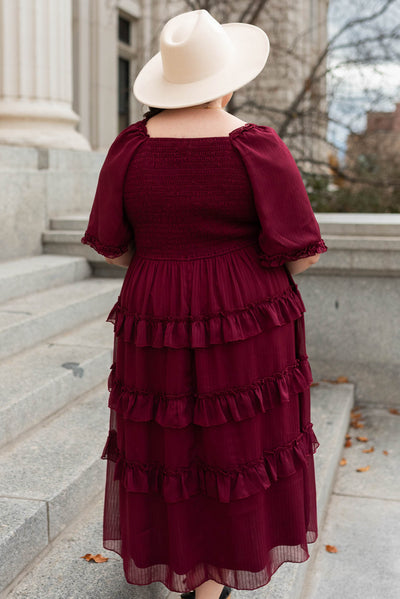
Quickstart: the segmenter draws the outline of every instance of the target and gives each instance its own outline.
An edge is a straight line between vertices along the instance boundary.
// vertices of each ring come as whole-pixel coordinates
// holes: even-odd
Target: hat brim
[[[230,62],[222,69],[211,76],[198,81],[180,84],[170,82],[164,78],[162,64],[161,51],[156,54],[146,63],[137,76],[133,85],[133,93],[138,101],[148,106],[163,108],[177,108],[200,104],[209,101],[236,90],[253,80],[262,70],[267,62],[270,46],[267,34],[260,28],[254,25],[243,23],[228,23],[222,25],[232,42],[235,49]]]

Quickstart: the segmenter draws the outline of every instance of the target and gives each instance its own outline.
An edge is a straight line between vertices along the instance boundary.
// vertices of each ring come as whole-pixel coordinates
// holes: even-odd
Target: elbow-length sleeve
[[[110,147],[100,171],[96,190],[86,230],[80,242],[89,245],[99,253],[109,258],[115,258],[126,252],[129,248],[129,243],[134,240],[134,231],[131,224],[127,218],[124,207],[124,185],[126,172],[136,150],[145,139],[141,129],[136,122],[120,133]]]
[[[252,188],[255,206],[260,223],[259,243],[261,264],[266,267],[282,266],[285,262],[293,261],[327,251],[327,247],[321,236],[320,229],[314,213],[297,165],[289,149],[273,128],[255,124],[240,135],[234,136],[233,143],[240,153],[248,174]]]

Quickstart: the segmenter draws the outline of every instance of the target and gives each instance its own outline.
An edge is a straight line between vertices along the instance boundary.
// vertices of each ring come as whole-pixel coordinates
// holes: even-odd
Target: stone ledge
[[[322,235],[339,235],[396,236],[400,237],[400,214],[392,213],[315,213]]]

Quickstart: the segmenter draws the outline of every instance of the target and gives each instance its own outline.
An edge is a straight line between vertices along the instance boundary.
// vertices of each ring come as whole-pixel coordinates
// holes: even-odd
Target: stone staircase
[[[85,599],[138,598],[171,599],[179,596],[157,582],[145,587],[128,585],[124,578],[121,558],[102,548],[102,517],[105,463],[99,459],[108,428],[107,390],[106,382],[112,358],[112,325],[104,321],[121,288],[121,268],[112,274],[99,264],[101,259],[91,248],[78,244],[87,219],[68,218],[52,220],[52,229],[44,234],[45,255],[13,260],[0,264],[0,370],[2,385],[0,418],[0,597],[13,599]],[[354,385],[321,383],[311,388],[313,427],[321,444],[316,456],[317,493],[319,525],[322,529],[354,401]],[[266,588],[253,591],[233,591],[232,598],[299,599],[311,561],[301,564],[284,563]],[[80,557],[88,553],[101,553],[110,559],[104,564],[88,563]],[[88,254],[90,259],[74,254],[69,244]],[[93,265],[97,263],[99,267],[96,272],[105,272],[105,277],[93,276]],[[317,552],[318,542],[309,546],[311,557]],[[48,253],[56,247],[58,255]]]
[[[107,314],[116,300],[121,286],[121,279],[94,278],[86,258],[56,255],[42,255],[0,263],[0,375],[1,385],[0,428],[0,591],[4,592],[32,562],[91,501],[103,489],[104,463],[99,459],[108,423],[108,410],[106,400],[106,379],[112,359],[112,325],[105,322]]]

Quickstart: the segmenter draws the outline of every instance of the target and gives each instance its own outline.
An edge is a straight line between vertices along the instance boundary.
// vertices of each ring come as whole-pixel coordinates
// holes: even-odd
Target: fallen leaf
[[[351,435],[350,434],[346,434],[345,437],[347,439],[351,439]]]
[[[369,470],[370,468],[369,464],[368,466],[365,467],[357,468],[357,472],[365,472]]]
[[[355,420],[355,421],[350,422],[350,426],[354,428],[363,428],[364,426],[364,424],[359,422]]]
[[[351,412],[351,418],[354,419],[358,419],[362,418],[362,414],[360,412],[352,411]]]
[[[347,464],[347,460],[344,458],[342,458],[339,463],[340,466],[343,466]]]
[[[100,554],[92,555],[94,554],[88,553],[83,556],[80,557],[87,560],[88,562],[92,560],[96,562],[97,563],[102,563],[108,561],[109,558],[105,557]]]
[[[310,387],[317,386],[319,385],[319,382],[312,382],[310,385]]]
[[[331,553],[337,553],[338,551],[336,547],[336,546],[331,545],[327,544],[325,545],[326,551],[327,551]]]
[[[332,384],[336,384],[345,383],[349,382],[347,377],[343,376],[338,376],[337,379],[334,380],[330,379],[320,379],[324,382],[327,382]]]
[[[381,452],[385,455],[388,455],[388,451],[384,450]]]
[[[347,439],[344,446],[347,448],[352,446],[352,443],[351,439]]]
[[[368,441],[368,437],[363,436],[360,436],[356,437],[357,440],[362,442],[366,442]]]
[[[374,451],[374,447],[372,446],[368,449],[363,449],[362,452],[365,453],[369,453]]]
[[[392,414],[396,414],[396,415],[400,414],[399,410],[396,408],[392,408],[388,410],[390,411],[389,412]]]

